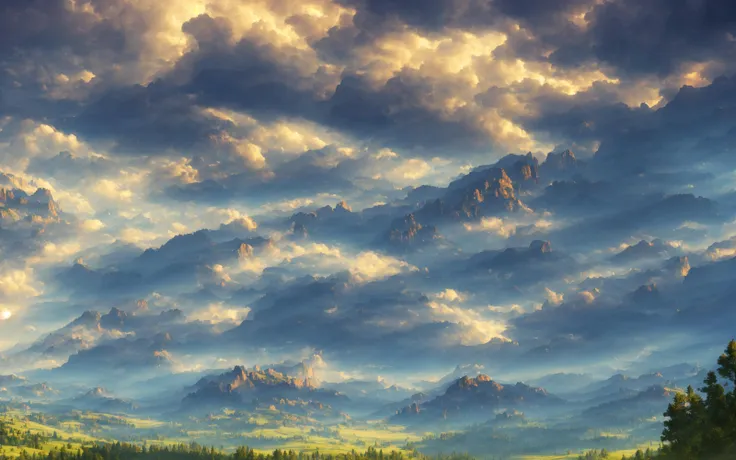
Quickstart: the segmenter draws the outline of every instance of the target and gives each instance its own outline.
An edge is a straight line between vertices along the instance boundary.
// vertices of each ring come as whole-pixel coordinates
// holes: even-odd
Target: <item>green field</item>
[[[95,438],[81,433],[70,432],[29,421],[6,415],[2,419],[9,427],[33,434],[40,434],[46,437],[51,438],[56,432],[56,439],[50,439],[42,444],[41,449],[35,449],[27,447],[6,446],[0,445],[0,453],[8,457],[18,457],[23,450],[30,454],[49,452],[53,450],[60,450],[63,448],[73,452],[78,451],[85,444],[97,441]]]
[[[268,453],[277,448],[299,452],[343,453],[354,450],[360,452],[372,447],[386,451],[403,451],[409,454],[409,446],[421,445],[429,433],[422,434],[410,431],[401,426],[389,425],[384,422],[351,422],[339,424],[324,425],[308,417],[296,417],[296,422],[285,419],[272,410],[259,410],[252,413],[237,413],[231,410],[209,415],[201,419],[184,420],[174,423],[145,418],[77,411],[40,420],[48,420],[48,425],[28,420],[28,415],[20,411],[9,411],[1,418],[8,426],[24,433],[41,434],[46,439],[39,450],[24,447],[0,446],[0,453],[10,457],[17,457],[23,448],[29,452],[46,452],[64,447],[68,450],[78,450],[84,445],[100,442],[122,441],[131,443],[167,446],[195,442],[201,445],[214,446],[230,453],[238,446],[248,445],[257,452]],[[521,455],[509,457],[514,460],[541,460],[576,459],[581,451],[576,449],[572,454]],[[608,432],[591,430],[585,438],[603,438],[625,440],[630,436],[625,430]],[[620,459],[622,455],[632,456],[636,449],[611,451],[611,459]],[[462,450],[462,443],[454,447]],[[438,439],[434,434],[429,439]]]

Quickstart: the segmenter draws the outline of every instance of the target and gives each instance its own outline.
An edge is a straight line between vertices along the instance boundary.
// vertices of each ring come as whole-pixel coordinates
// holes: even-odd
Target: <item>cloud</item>
[[[23,270],[19,269],[5,269],[0,274],[0,294],[3,298],[10,299],[24,298],[33,297],[39,294],[37,287],[37,282],[33,276],[33,271],[30,269]]]
[[[279,267],[296,277],[306,273],[324,276],[337,272],[346,271],[350,273],[354,282],[365,283],[386,278],[402,273],[408,273],[418,270],[418,268],[401,259],[368,250],[356,252],[336,246],[320,243],[311,243],[301,244],[284,239],[276,239],[263,254],[257,256],[245,258],[239,261],[239,268],[244,271],[259,274],[269,267]]]
[[[113,200],[117,200],[125,202],[130,202],[133,196],[133,192],[131,190],[124,188],[119,183],[106,179],[102,179],[96,183],[93,189],[94,192],[107,198]]]
[[[222,303],[209,304],[207,307],[187,316],[191,319],[213,323],[229,322],[228,323],[238,324],[245,320],[250,312],[250,308],[246,307],[241,307],[229,306]]]
[[[467,294],[459,292],[453,289],[445,289],[434,296],[438,299],[448,302],[464,302],[467,298]]]
[[[223,208],[209,207],[206,211],[206,217],[207,219],[205,225],[211,227],[215,227],[219,224],[236,226],[240,226],[248,231],[255,231],[258,227],[256,221],[251,217],[242,213],[241,211],[231,208]],[[210,223],[212,225],[206,225]]]
[[[553,61],[569,64],[577,63],[586,59],[594,59],[614,67],[622,74],[635,74],[646,73],[664,76],[680,71],[683,65],[694,62],[707,63],[712,59],[727,60],[734,51],[729,35],[734,33],[733,21],[736,11],[728,2],[709,0],[701,2],[671,2],[660,0],[641,4],[634,1],[625,0],[613,2],[602,2],[594,7],[585,17],[587,25],[584,33],[577,37],[574,44],[562,47],[550,56]],[[665,47],[655,46],[655,42]]]
[[[580,291],[578,294],[579,296],[585,303],[590,304],[594,302],[598,293],[594,289],[593,291],[589,290],[586,290],[584,291]]]
[[[514,367],[534,362],[534,350],[546,348],[574,360],[641,340],[662,331],[674,334],[712,318],[730,324],[718,301],[732,297],[726,282],[734,245],[726,241],[733,216],[732,181],[736,83],[734,61],[734,7],[720,1],[470,0],[289,0],[145,2],[140,0],[40,1],[9,0],[0,4],[0,157],[2,186],[35,193],[37,186],[49,189],[61,210],[48,203],[2,198],[0,305],[13,315],[2,322],[22,332],[29,323],[44,333],[50,306],[32,303],[41,293],[54,301],[54,317],[105,302],[129,306],[130,296],[149,299],[151,309],[183,307],[194,323],[223,333],[224,341],[302,355],[321,349],[337,358],[335,368],[357,366],[367,376],[371,365],[395,366],[408,376],[413,367],[451,365],[477,358]],[[378,252],[376,243],[396,221],[436,200],[450,181],[508,153],[532,152],[534,158],[566,148],[576,150],[576,168],[552,174],[543,166],[514,192],[532,212],[463,217],[462,224],[437,222],[442,243],[395,255]],[[675,259],[627,262],[612,270],[609,246],[657,238],[681,241]],[[529,359],[508,360],[489,339],[512,337]],[[196,363],[213,363],[223,342],[204,334]],[[46,279],[57,273],[80,275],[71,299]],[[662,304],[686,312],[696,303],[709,314],[667,315]],[[292,223],[315,212],[314,223],[304,232],[292,231]],[[352,211],[314,210],[344,200]],[[174,345],[159,358],[186,360]],[[83,255],[88,268],[70,264]]]
[[[563,302],[564,298],[564,294],[555,292],[548,288],[545,288],[545,296],[547,300],[551,305],[555,306],[559,305]]]
[[[357,254],[351,263],[349,270],[357,279],[363,282],[392,276],[405,271],[418,269],[404,261],[388,256],[381,255],[371,251],[365,251]]]
[[[473,224],[469,223],[463,224],[467,231],[478,231],[489,232],[503,238],[508,238],[516,232],[516,226],[512,224],[504,222],[503,218],[493,217],[483,217],[478,224]]]
[[[444,303],[431,301],[427,303],[432,316],[438,321],[450,321],[459,325],[461,329],[457,336],[458,343],[465,345],[478,345],[486,343],[494,338],[500,338],[505,339],[503,333],[506,329],[506,325],[502,322],[483,318],[478,312],[456,306],[450,306]]]
[[[125,227],[120,231],[119,236],[121,241],[128,243],[150,243],[155,240],[160,238],[159,234],[152,232],[145,231],[137,228]]]
[[[104,228],[105,224],[101,220],[97,219],[89,219],[85,220],[81,223],[81,227],[84,231],[91,232],[95,232],[100,230]]]

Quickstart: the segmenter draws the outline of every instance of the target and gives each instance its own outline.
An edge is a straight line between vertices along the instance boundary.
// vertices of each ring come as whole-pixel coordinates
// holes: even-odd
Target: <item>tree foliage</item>
[[[677,393],[664,414],[667,419],[660,439],[666,444],[656,454],[639,452],[630,459],[647,460],[655,457],[659,460],[723,460],[736,458],[736,340],[731,340],[723,353],[718,359],[718,370],[709,372],[704,380],[704,385],[699,389],[700,393],[690,387],[683,393]]]
[[[65,448],[41,454],[37,453],[33,454],[22,449],[20,458],[24,460],[407,460],[411,459],[422,460],[473,460],[470,456],[463,454],[440,455],[429,457],[416,453],[410,456],[402,452],[393,451],[387,452],[370,447],[367,451],[360,453],[354,451],[342,454],[321,454],[317,451],[306,453],[277,449],[270,453],[259,453],[248,447],[240,447],[232,454],[225,453],[212,447],[201,446],[195,443],[170,446],[143,446],[118,442],[109,444],[102,443],[73,450]],[[0,460],[6,460],[7,457],[0,453]]]

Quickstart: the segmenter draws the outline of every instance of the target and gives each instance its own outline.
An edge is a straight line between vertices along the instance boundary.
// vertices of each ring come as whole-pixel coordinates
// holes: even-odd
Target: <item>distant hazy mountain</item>
[[[404,422],[412,424],[425,422],[430,423],[445,419],[460,420],[467,423],[493,418],[498,410],[517,409],[550,406],[561,403],[561,399],[547,393],[544,389],[531,387],[522,383],[518,383],[514,385],[504,385],[494,381],[486,375],[481,374],[476,377],[462,377],[450,385],[445,392],[426,402],[415,402],[399,410],[392,420],[398,423]]]

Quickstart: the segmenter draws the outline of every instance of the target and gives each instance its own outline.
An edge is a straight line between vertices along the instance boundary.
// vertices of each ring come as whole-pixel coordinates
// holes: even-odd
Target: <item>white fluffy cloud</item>
[[[84,231],[89,232],[95,232],[105,228],[105,224],[101,220],[97,219],[88,219],[81,222],[80,226]]]
[[[467,294],[459,292],[453,289],[446,289],[434,295],[436,298],[447,302],[464,302],[467,298]]]
[[[463,331],[456,339],[460,344],[467,345],[479,345],[487,342],[494,338],[506,339],[503,334],[507,327],[505,323],[501,321],[485,318],[481,314],[476,311],[471,309],[436,301],[431,301],[426,304],[429,309],[430,317],[437,321],[449,321],[457,324],[461,326]]]
[[[0,269],[0,297],[8,299],[26,298],[38,295],[40,292],[38,287],[40,283],[33,277],[33,270],[29,268],[25,269],[15,269],[12,268],[4,270]]]
[[[189,319],[213,323],[231,323],[236,324],[244,321],[247,317],[250,311],[250,307],[242,307],[232,306],[221,302],[210,304],[205,308],[188,315]]]
[[[504,219],[497,217],[483,217],[478,224],[469,223],[465,223],[464,226],[467,231],[475,231],[488,232],[496,235],[502,238],[508,238],[516,232],[516,225],[504,221]]]
[[[564,294],[556,292],[548,288],[545,288],[545,297],[549,304],[555,306],[560,305],[564,300]]]
[[[357,254],[354,258],[349,258],[349,270],[355,277],[362,281],[368,281],[392,276],[402,272],[418,269],[404,261],[388,256],[382,255],[372,251],[366,251]]]

